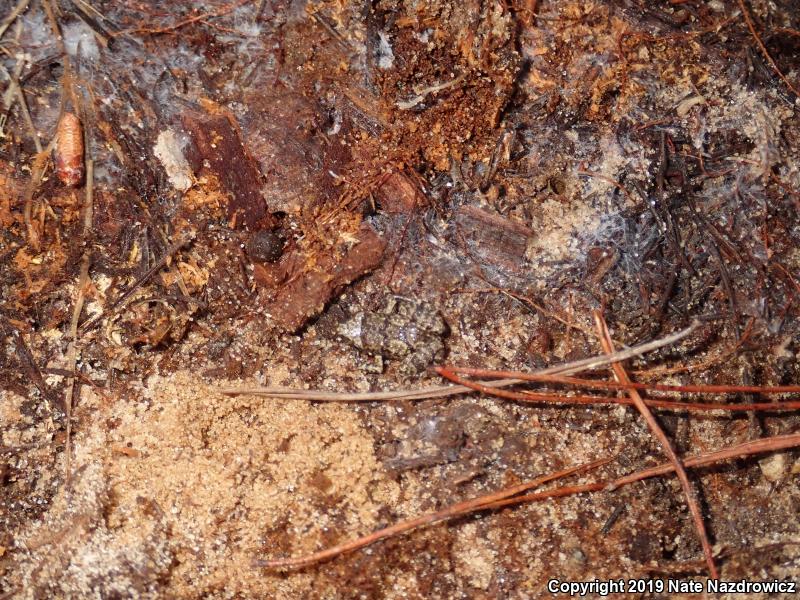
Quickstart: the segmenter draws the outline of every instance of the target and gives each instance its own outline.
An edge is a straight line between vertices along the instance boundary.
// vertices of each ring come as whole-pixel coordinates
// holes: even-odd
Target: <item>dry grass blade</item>
[[[0,25],[0,38],[1,38],[9,26],[15,21],[17,17],[25,11],[29,3],[29,0],[20,0],[12,11],[5,17]]]
[[[573,467],[543,476],[526,483],[514,486],[476,498],[454,504],[442,510],[401,522],[356,539],[309,555],[292,558],[255,561],[255,566],[273,569],[300,568],[325,561],[345,553],[365,547],[383,539],[396,536],[421,526],[481,510],[487,505],[555,480],[579,473],[596,469],[610,461],[610,459],[602,459],[586,464]]]
[[[702,514],[685,470],[670,441],[635,388],[626,391],[639,411],[645,419],[652,433],[658,440],[673,466],[683,488],[701,543],[711,577],[717,580],[718,572],[714,560],[713,553],[707,536]],[[603,349],[610,354],[614,351],[613,346],[607,326],[600,312],[595,312],[595,319]],[[629,384],[630,380],[623,366],[619,363],[613,363],[612,368],[618,380],[624,384]]]
[[[477,388],[465,384],[454,386],[435,386],[414,390],[405,390],[386,392],[360,393],[338,393],[321,390],[306,390],[294,388],[253,386],[245,387],[226,387],[215,390],[226,395],[260,395],[278,398],[309,400],[331,402],[365,402],[399,400],[413,400],[445,397],[472,391]],[[552,366],[535,372],[529,375],[545,376],[550,375],[568,375],[608,365],[615,361],[623,360],[642,355],[665,346],[671,345],[687,337],[699,327],[698,321],[688,327],[671,335],[607,355],[597,356]],[[495,388],[506,387],[521,383],[522,379],[512,378],[498,381],[481,383],[486,388]]]

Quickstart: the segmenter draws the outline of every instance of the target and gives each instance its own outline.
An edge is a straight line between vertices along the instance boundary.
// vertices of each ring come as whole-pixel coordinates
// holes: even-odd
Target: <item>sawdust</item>
[[[76,440],[73,490],[59,492],[45,520],[21,534],[15,541],[31,551],[20,581],[26,598],[47,592],[70,598],[90,595],[100,581],[103,594],[158,596],[162,578],[167,578],[174,595],[187,598],[214,592],[299,596],[311,592],[311,576],[300,574],[285,578],[267,575],[251,565],[258,556],[313,551],[316,539],[330,540],[330,530],[365,531],[377,525],[379,508],[400,502],[398,484],[388,480],[374,456],[372,439],[345,406],[292,403],[276,405],[268,400],[217,396],[187,372],[169,378],[151,377],[131,402],[109,402],[100,394],[88,393],[81,404],[93,414],[92,426]]]

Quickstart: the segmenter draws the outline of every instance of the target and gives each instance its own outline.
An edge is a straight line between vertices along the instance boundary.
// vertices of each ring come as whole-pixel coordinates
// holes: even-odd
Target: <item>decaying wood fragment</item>
[[[455,215],[455,221],[459,237],[467,244],[467,249],[474,258],[487,266],[498,268],[510,275],[522,276],[526,262],[526,252],[530,241],[533,237],[533,232],[525,226],[477,207],[464,205]]]
[[[176,190],[184,192],[191,188],[193,181],[193,172],[183,153],[183,143],[172,129],[167,129],[159,134],[153,148],[153,152],[163,166],[171,184]]]
[[[339,259],[332,254],[317,255],[314,266],[307,267],[306,259],[296,250],[288,253],[271,269],[261,264],[257,270],[256,278],[262,286],[276,288],[273,298],[266,309],[279,326],[288,331],[295,331],[309,319],[322,311],[326,303],[348,284],[377,267],[382,258],[386,243],[370,226],[362,225],[356,236],[357,242]]]
[[[410,213],[425,204],[425,197],[420,187],[413,179],[401,172],[397,172],[390,175],[377,191],[377,195],[382,209],[391,214]]]
[[[190,136],[193,143],[186,150],[186,158],[195,174],[202,174],[203,169],[207,169],[216,175],[224,188],[230,195],[227,207],[227,218],[232,227],[252,230],[269,229],[274,228],[275,220],[268,212],[266,202],[261,192],[262,187],[261,174],[257,162],[246,149],[238,126],[233,115],[221,108],[217,108],[211,113],[188,113],[183,115],[183,124]]]

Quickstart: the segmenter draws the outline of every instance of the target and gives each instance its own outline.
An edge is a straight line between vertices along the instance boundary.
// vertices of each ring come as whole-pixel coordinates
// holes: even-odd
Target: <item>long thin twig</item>
[[[615,397],[572,395],[526,391],[511,391],[489,386],[497,382],[476,382],[459,377],[454,370],[444,367],[436,367],[435,370],[444,377],[457,384],[488,395],[510,400],[532,403],[545,403],[581,405],[634,405],[633,399],[622,397]],[[643,400],[648,407],[653,408],[677,410],[742,412],[761,411],[787,411],[800,409],[800,401],[767,402],[763,403],[733,404],[705,402],[688,402],[648,398]],[[619,389],[635,389],[633,385],[620,384]],[[601,384],[591,380],[575,380]],[[506,379],[500,381],[515,381]]]
[[[516,371],[494,370],[454,366],[446,367],[449,371],[480,377],[515,378],[535,382],[566,384],[577,386],[599,389],[623,390],[630,389],[669,392],[713,394],[746,393],[772,394],[793,393],[800,393],[800,385],[778,386],[732,385],[671,385],[633,382],[626,384],[617,382],[552,375],[540,375]]]
[[[160,27],[143,27],[123,30],[113,33],[114,37],[122,35],[135,34],[157,34],[170,33],[178,29],[196,22],[211,18],[223,16],[237,9],[251,1],[252,0],[240,0],[214,11],[210,11],[198,14],[179,21],[173,24]]]
[[[691,484],[681,461],[667,436],[648,407],[636,389],[628,389],[627,393],[633,401],[638,411],[642,414],[654,436],[658,439],[665,453],[673,465],[686,497],[701,543],[711,577],[718,580],[718,572],[714,560],[713,552],[707,536],[702,514]],[[605,321],[600,312],[595,312],[594,316],[604,351],[609,354],[614,352],[613,344]],[[616,377],[622,384],[629,384],[630,380],[623,366],[616,361],[611,365]]]
[[[664,463],[657,466],[641,470],[608,482],[595,482],[578,486],[566,486],[556,489],[503,499],[481,507],[481,510],[497,509],[512,505],[577,494],[604,490],[611,491],[628,484],[673,472],[675,466],[671,463]],[[688,457],[683,460],[684,467],[697,468],[721,462],[735,458],[740,458],[751,455],[781,450],[800,446],[800,434],[790,434],[755,440],[719,450]]]
[[[9,91],[17,97],[23,117],[33,140],[37,153],[42,153],[42,148],[38,133],[32,120],[24,93],[18,79],[18,75],[13,75],[0,63],[0,70],[9,80]],[[24,65],[24,60],[19,58],[18,66]],[[17,71],[22,71],[19,67]]]
[[[217,388],[217,392],[228,395],[259,395],[277,398],[309,400],[331,402],[366,402],[396,400],[414,400],[445,397],[469,392],[476,388],[464,384],[454,386],[435,386],[413,390],[365,393],[337,393],[318,390],[303,390],[294,388],[255,386]],[[612,355],[601,355],[564,363],[536,371],[531,375],[568,375],[608,365],[617,360],[626,360],[678,342],[691,334],[700,326],[698,321],[688,327],[668,336],[616,352]],[[522,380],[513,378],[492,382],[483,382],[486,388],[499,388],[519,384]]]
[[[554,480],[582,470],[596,468],[600,465],[596,462],[584,466],[563,471],[453,505],[442,510],[401,522],[367,535],[321,551],[299,557],[256,561],[255,566],[273,569],[288,569],[309,566],[370,545],[380,540],[392,537],[426,524],[479,511],[492,510],[508,506],[583,493],[607,491],[644,479],[667,474],[674,470],[674,463],[666,463],[636,472],[611,481],[600,481],[579,485],[563,486],[550,490],[523,495],[517,495],[522,491],[543,485],[545,479]],[[726,448],[685,458],[684,465],[693,468],[705,466],[735,458],[800,446],[800,434],[790,434],[752,441]]]
[[[545,402],[564,404],[609,404],[632,405],[633,401],[629,398],[559,394],[524,391],[505,391],[501,389],[528,381],[560,383],[596,389],[644,389],[658,391],[689,393],[800,393],[800,386],[683,386],[610,382],[564,376],[558,373],[572,373],[609,364],[614,361],[636,356],[681,339],[694,329],[690,327],[676,334],[620,352],[563,364],[530,373],[477,369],[461,367],[435,367],[434,371],[457,384],[450,386],[434,386],[412,390],[344,393],[286,387],[268,387],[255,386],[218,388],[218,392],[228,395],[258,395],[281,399],[350,403],[355,402],[407,401],[440,398],[476,391],[504,399],[538,403]],[[789,401],[736,404],[706,402],[688,402],[657,399],[644,399],[648,407],[655,408],[700,411],[718,410],[732,412],[755,411],[787,411],[800,409],[800,401]],[[456,372],[483,377],[503,377],[495,381],[471,381],[458,377]]]
[[[461,385],[429,386],[414,390],[403,390],[379,392],[364,392],[344,393],[330,392],[322,390],[304,390],[299,388],[285,387],[254,386],[238,387],[227,387],[219,388],[215,391],[227,395],[256,395],[282,399],[289,399],[328,402],[369,402],[403,400],[418,400],[447,397],[473,391],[469,387]],[[484,382],[487,387],[498,388],[519,384],[521,380],[508,379],[498,381]]]
[[[419,527],[479,510],[485,505],[493,503],[526,490],[537,487],[554,480],[598,468],[609,462],[609,459],[601,459],[587,464],[573,467],[543,476],[526,483],[514,486],[476,498],[454,504],[444,509],[401,522],[363,537],[302,557],[268,560],[258,560],[253,564],[258,567],[275,568],[297,568],[321,562],[364,547],[386,538],[395,536]]]
[[[70,341],[67,351],[67,369],[70,373],[65,394],[65,417],[66,421],[65,444],[65,486],[69,490],[71,475],[71,447],[72,413],[76,378],[75,373],[77,366],[77,331],[78,323],[85,299],[85,290],[89,281],[90,258],[87,252],[82,258],[79,278],[77,288],[77,295],[70,324],[69,337]]]
[[[88,237],[91,227],[93,211],[93,183],[94,165],[93,160],[87,158],[85,162],[86,172],[86,190],[83,211],[83,235],[86,246],[83,251],[76,300],[70,324],[69,337],[70,341],[67,353],[67,369],[70,373],[65,398],[65,415],[66,421],[65,444],[65,486],[69,490],[71,474],[71,447],[72,413],[76,380],[78,324],[85,300],[85,294],[89,281],[89,271],[91,260],[91,256],[88,246]]]
[[[740,338],[729,348],[711,357],[698,362],[669,367],[657,367],[632,371],[637,377],[650,377],[670,375],[687,372],[707,369],[714,365],[722,362],[737,353],[751,336],[755,322],[755,318],[751,318]]]

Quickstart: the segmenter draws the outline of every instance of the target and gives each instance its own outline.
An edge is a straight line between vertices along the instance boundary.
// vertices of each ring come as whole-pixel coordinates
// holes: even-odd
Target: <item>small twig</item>
[[[535,21],[537,17],[536,13],[538,1],[536,0],[525,0],[525,5],[523,11],[524,12],[523,21],[526,26],[531,27],[535,25]]]
[[[780,33],[800,38],[800,31],[794,29],[783,27],[778,27],[773,29],[773,33]]]
[[[610,482],[598,482],[577,486],[567,486],[546,491],[505,499],[482,507],[483,510],[500,508],[512,505],[589,492],[594,492],[603,490],[610,491],[634,482],[674,472],[674,465],[670,463],[665,463],[658,466],[638,471]],[[688,457],[684,461],[684,467],[697,468],[736,458],[741,458],[749,455],[774,451],[800,446],[800,434],[791,434],[755,440],[719,450]]]
[[[345,393],[329,392],[322,390],[304,390],[300,388],[259,386],[243,387],[226,387],[215,389],[219,393],[227,395],[255,395],[286,399],[328,402],[374,402],[400,400],[418,400],[447,397],[472,391],[470,387],[445,385],[427,387],[414,390],[403,390],[379,392],[365,392]],[[515,385],[522,381],[513,379],[488,382],[484,382],[487,387],[497,388]]]
[[[493,510],[509,506],[584,493],[607,491],[641,480],[670,473],[674,470],[674,463],[668,463],[635,472],[609,482],[601,481],[580,485],[564,486],[550,490],[518,496],[521,491],[531,489],[553,480],[565,477],[583,470],[596,469],[607,461],[597,461],[581,467],[576,467],[453,505],[440,511],[402,522],[348,542],[314,553],[294,558],[255,561],[255,566],[273,569],[285,569],[306,567],[367,546],[380,540],[395,536],[420,526],[478,511]],[[687,457],[684,462],[684,466],[696,468],[735,458],[800,446],[800,434],[791,434],[752,441],[720,450]]]
[[[796,433],[748,441],[738,445],[684,459],[683,464],[688,467],[700,467],[727,460],[753,454],[782,450],[800,445],[800,433]],[[670,462],[655,466],[618,479],[610,483],[607,487],[612,490],[626,484],[672,472],[674,468]]]
[[[162,257],[145,273],[141,276],[115,301],[111,305],[106,312],[94,316],[83,323],[79,328],[79,333],[85,333],[99,323],[102,318],[111,316],[117,310],[125,306],[133,294],[138,289],[167,263],[176,252],[193,239],[193,235],[181,236],[175,243],[170,246]]]
[[[593,332],[588,328],[578,323],[572,322],[568,319],[551,310],[529,297],[510,290],[497,287],[487,280],[487,283],[493,287],[481,289],[457,290],[458,293],[498,293],[506,296],[520,303],[533,313],[537,311],[546,317],[554,319],[565,326],[569,329],[575,329],[583,333],[588,336],[592,336]]]
[[[27,237],[29,245],[37,252],[39,251],[41,246],[39,233],[33,223],[33,198],[43,178],[47,163],[51,152],[55,145],[56,137],[54,136],[46,147],[42,152],[35,155],[31,169],[31,179],[26,187],[24,199],[23,215],[24,223],[26,227]]]
[[[230,13],[252,0],[238,0],[240,1],[225,6],[220,9],[199,14],[185,19],[173,24],[162,27],[150,28],[146,27],[123,30],[113,33],[114,38],[121,35],[135,34],[137,33],[146,34],[160,34],[172,32],[187,25],[210,18],[220,17]]]
[[[494,370],[454,366],[446,368],[450,371],[480,377],[515,378],[535,382],[548,382],[600,389],[623,390],[631,389],[666,392],[713,394],[748,393],[769,394],[800,393],[800,385],[776,386],[732,385],[673,385],[642,383],[624,383],[590,379],[548,375],[539,375],[516,371]]]
[[[406,390],[387,392],[359,393],[337,393],[318,390],[304,390],[295,388],[250,386],[250,387],[228,387],[216,389],[219,393],[230,395],[259,395],[279,398],[337,402],[366,402],[396,400],[413,400],[444,397],[468,392],[478,388],[464,385],[457,386],[435,386],[414,390]],[[690,326],[674,334],[617,352],[612,355],[595,356],[554,366],[534,372],[530,375],[568,375],[608,365],[617,360],[626,360],[675,343],[690,335],[700,326],[698,321]],[[482,383],[486,388],[506,387],[520,383],[521,379],[507,379],[499,381]]]
[[[422,526],[480,510],[485,506],[552,481],[582,472],[596,469],[610,461],[610,459],[601,459],[587,464],[573,467],[540,477],[526,483],[514,486],[476,498],[454,504],[444,509],[401,522],[357,539],[305,556],[294,558],[255,561],[254,566],[274,569],[279,568],[298,568],[318,563],[367,546],[385,538],[392,537]]]
[[[112,21],[108,17],[85,0],[73,0],[73,2],[79,10],[83,11],[85,15],[90,12],[94,13],[95,16],[106,23],[112,30],[116,30],[116,27]]]
[[[661,32],[653,34],[631,31],[624,31],[620,36],[618,43],[623,59],[628,60],[624,57],[634,49],[632,48],[623,51],[622,46],[628,37],[633,42],[635,47],[644,42],[657,42],[661,43],[673,41],[681,41],[696,38],[711,33],[719,34],[720,31],[731,24],[736,20],[737,15],[732,15],[708,26],[693,31],[670,34],[665,34]]]
[[[78,16],[93,32],[97,40],[104,48],[108,48],[109,44],[109,33],[97,20],[87,13],[86,9],[80,1],[73,0],[72,4],[75,6]]]
[[[425,100],[429,94],[436,93],[448,89],[457,85],[464,80],[464,75],[459,75],[459,76],[451,80],[414,90],[417,95],[407,100],[399,100],[395,103],[398,108],[402,110],[410,110]]]
[[[751,317],[740,339],[729,349],[719,354],[698,362],[694,363],[671,367],[658,367],[633,371],[634,374],[641,377],[649,377],[661,375],[669,375],[697,370],[704,370],[715,364],[723,361],[737,352],[749,338],[752,333],[753,327],[755,323],[755,318]]]
[[[498,382],[476,382],[457,377],[454,370],[438,366],[435,370],[444,377],[457,384],[491,396],[528,403],[547,403],[567,405],[635,405],[631,398],[573,395],[524,391],[510,391],[488,386],[487,383],[493,384]],[[800,401],[773,402],[769,403],[730,404],[703,402],[690,402],[663,400],[648,398],[643,401],[649,408],[668,409],[674,410],[746,412],[753,411],[791,411],[800,409]],[[587,387],[598,387],[616,385],[606,382],[599,382],[592,380],[572,380],[564,377],[565,382],[579,381]],[[619,389],[637,389],[634,384],[629,385],[619,384]],[[528,375],[525,380],[537,380]],[[502,379],[503,382],[512,380]]]
[[[43,4],[52,32],[56,39],[57,44],[62,55],[65,71],[71,71],[71,65],[69,59],[69,57],[58,20],[56,16],[57,12],[52,0],[43,0]]]
[[[576,175],[594,178],[604,181],[618,190],[624,195],[629,204],[633,205],[635,202],[629,191],[620,183],[611,178],[599,173],[589,171],[581,167],[576,173]]]
[[[628,394],[646,421],[652,433],[658,440],[673,466],[686,496],[687,502],[699,536],[711,577],[718,580],[718,572],[714,561],[713,552],[707,536],[702,514],[685,470],[669,439],[666,435],[654,416],[641,397],[636,389],[628,389]],[[595,312],[595,319],[600,338],[604,351],[610,354],[614,351],[613,344],[605,321],[599,312]],[[630,380],[623,366],[616,361],[611,365],[616,377],[622,384],[629,384]]]
[[[78,292],[70,324],[69,337],[70,341],[67,353],[67,369],[70,373],[65,398],[66,427],[65,438],[65,486],[69,490],[71,473],[71,447],[72,413],[75,391],[77,359],[77,342],[78,326],[85,299],[85,295],[89,280],[89,271],[91,260],[91,256],[88,246],[88,236],[91,230],[93,207],[93,159],[87,158],[85,162],[86,182],[86,189],[83,214],[84,213],[83,231],[85,247],[83,253],[77,291]]]
[[[17,97],[21,110],[22,114],[34,143],[37,153],[42,153],[42,148],[38,133],[34,125],[30,114],[25,96],[17,77],[8,72],[4,66],[0,63],[0,70],[9,80],[9,91]],[[25,64],[21,58],[18,65]]]
[[[9,85],[6,89],[3,95],[3,107],[5,112],[8,112],[13,104],[14,99],[16,96],[16,87]],[[18,81],[24,67],[25,61],[19,57],[17,58],[14,70],[13,78]]]
[[[94,161],[88,157],[85,162],[85,174],[86,188],[85,201],[83,209],[83,233],[85,242],[91,231],[93,220],[93,183]]]
[[[55,396],[48,387],[36,362],[30,349],[24,339],[21,333],[4,315],[0,314],[0,333],[5,337],[10,337],[14,345],[17,356],[24,370],[26,375],[46,399],[60,405],[60,399]]]
[[[254,14],[254,22],[258,22],[263,11],[266,0],[259,0],[258,4],[256,7]]]
[[[69,490],[71,473],[71,442],[72,412],[76,378],[75,374],[77,363],[77,329],[85,298],[85,289],[89,281],[88,273],[90,264],[90,256],[86,251],[82,259],[77,291],[77,295],[70,324],[69,337],[70,341],[67,352],[67,369],[71,374],[69,378],[65,394],[65,415],[66,421],[65,444],[65,487]]]
[[[315,10],[309,14],[336,42],[338,42],[347,53],[351,53],[355,50],[348,41],[328,20],[325,16],[318,11]]]

